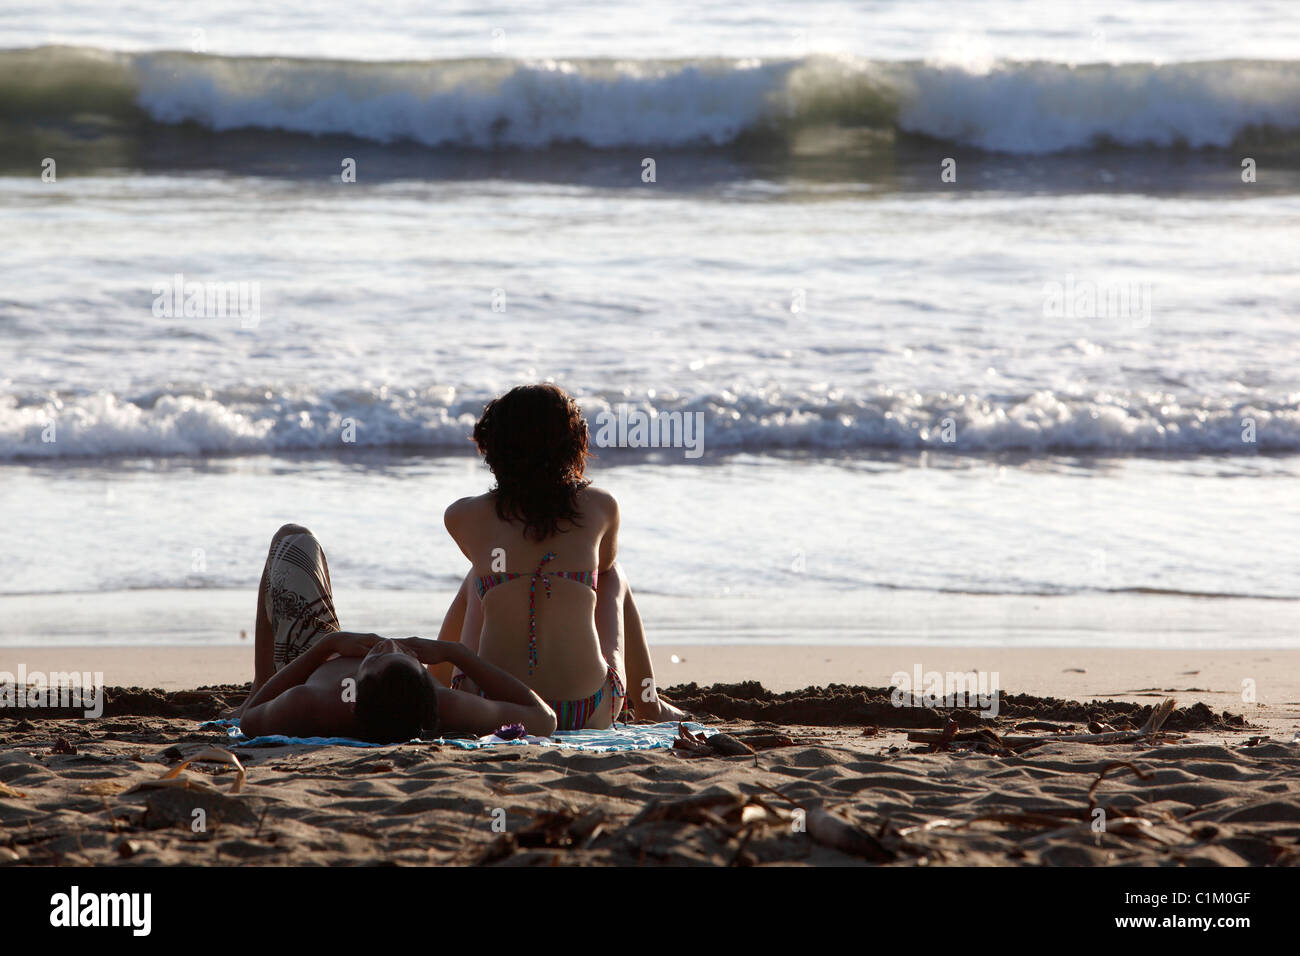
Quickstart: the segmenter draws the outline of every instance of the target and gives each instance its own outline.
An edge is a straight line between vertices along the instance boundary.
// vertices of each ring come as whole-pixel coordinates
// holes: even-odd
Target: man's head
[[[354,715],[360,737],[371,742],[384,743],[404,742],[413,738],[435,736],[438,730],[438,716],[436,684],[424,666],[409,648],[394,640],[382,640],[373,647],[358,666]]]

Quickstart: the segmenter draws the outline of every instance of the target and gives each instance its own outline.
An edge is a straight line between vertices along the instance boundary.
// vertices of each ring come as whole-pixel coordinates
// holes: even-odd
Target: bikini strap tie
[[[544,583],[547,598],[551,598],[551,580],[549,574],[544,574],[542,570],[545,564],[557,556],[556,552],[547,552],[542,558],[530,579],[529,604],[529,663],[528,672],[531,677],[537,662],[536,635],[536,587],[539,579]]]

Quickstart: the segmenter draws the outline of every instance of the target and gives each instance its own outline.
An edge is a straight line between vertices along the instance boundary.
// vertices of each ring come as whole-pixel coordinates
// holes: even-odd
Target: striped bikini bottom
[[[616,719],[618,715],[619,702],[626,697],[625,687],[615,668],[611,665],[607,671],[605,680],[595,693],[588,697],[578,700],[546,701],[554,711],[557,719],[557,730],[566,731],[581,730],[596,711],[608,689],[610,693],[611,719]],[[461,673],[454,676],[451,685],[453,689],[459,690],[466,675]]]
[[[573,701],[547,701],[548,705],[554,710],[557,720],[557,730],[579,730],[585,727],[586,723],[596,711],[607,688],[611,691],[610,697],[611,707],[611,721],[618,717],[618,703],[620,698],[626,698],[625,688],[614,667],[610,666],[607,671],[605,682],[594,694],[584,699]]]

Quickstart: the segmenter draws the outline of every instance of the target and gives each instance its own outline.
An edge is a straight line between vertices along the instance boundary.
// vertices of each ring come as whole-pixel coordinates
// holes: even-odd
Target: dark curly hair
[[[558,533],[560,521],[578,523],[577,494],[591,483],[583,477],[588,453],[587,425],[576,401],[557,385],[545,383],[519,386],[488,403],[474,429],[472,436],[497,482],[494,488],[496,512],[501,521],[522,521],[525,535],[540,541]]]

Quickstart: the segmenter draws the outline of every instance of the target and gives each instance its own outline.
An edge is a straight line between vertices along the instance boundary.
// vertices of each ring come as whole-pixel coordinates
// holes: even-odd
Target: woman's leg
[[[688,716],[660,695],[655,680],[652,661],[643,624],[628,583],[616,563],[611,569],[601,572],[598,579],[596,621],[602,649],[608,663],[622,673],[625,664],[628,702],[638,721],[659,722],[684,719]]]

